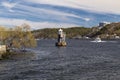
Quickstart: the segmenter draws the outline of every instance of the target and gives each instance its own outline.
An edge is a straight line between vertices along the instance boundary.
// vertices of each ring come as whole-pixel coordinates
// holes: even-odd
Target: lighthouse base
[[[66,42],[56,42],[56,46],[65,47],[67,45]]]

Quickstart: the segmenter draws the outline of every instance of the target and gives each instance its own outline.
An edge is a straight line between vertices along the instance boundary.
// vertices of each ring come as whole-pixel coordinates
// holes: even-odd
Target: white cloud
[[[16,4],[15,3],[3,2],[2,1],[2,6],[9,8],[13,8]]]
[[[6,6],[6,8],[9,4],[9,8],[8,6],[10,12],[15,12],[11,9],[14,7],[17,9],[21,9],[24,11],[15,11],[17,12],[13,15],[19,16],[17,15],[25,15],[27,17],[31,16],[32,17],[36,17],[34,18],[38,17],[36,18],[41,18],[41,15],[44,19],[44,17],[49,19],[50,18],[60,21],[61,22],[56,23],[56,22],[53,23],[48,21],[44,22],[37,22],[33,21],[35,22],[29,20],[23,19],[25,20],[21,19],[17,19],[13,18],[15,19],[4,18],[0,18],[0,25],[7,25],[11,26],[14,25],[12,26],[20,25],[24,23],[25,23],[29,24],[32,28],[33,29],[46,28],[50,27],[48,28],[55,27],[68,27],[79,26],[75,24],[70,23],[72,24],[66,23],[61,23],[65,21],[64,20],[67,22],[76,22],[72,19],[68,17],[72,17],[77,18],[84,20],[84,21],[88,21],[91,19],[89,18],[85,18],[78,15],[72,14],[73,13],[68,13],[61,11],[51,9],[47,10],[43,8],[38,8],[30,6],[19,4],[18,3],[15,7],[15,3],[14,5],[11,5],[11,3],[6,5],[6,3],[1,3],[5,6],[4,7]],[[5,13],[5,15],[9,15],[12,16],[12,14],[10,13]],[[1,13],[4,14],[4,11]]]
[[[15,7],[16,3],[4,2],[2,2],[1,5],[8,9],[10,12],[15,12],[11,9],[14,7]]]
[[[27,20],[17,19],[1,18],[0,19],[0,24],[3,25],[14,26],[23,25],[21,24],[25,23],[30,25],[32,29],[36,29],[49,28],[56,28],[54,27],[59,28],[63,28],[70,27],[79,26],[75,24],[63,23],[57,23],[53,22],[55,23],[49,22],[35,22]]]
[[[101,12],[108,13],[120,14],[120,0],[114,0],[116,1],[112,0],[24,0],[26,1],[35,3],[46,4],[55,5],[60,6],[64,6],[73,8],[82,9],[89,10],[95,12],[99,12],[103,13]]]
[[[92,19],[88,18],[84,18],[85,21],[90,21]]]
[[[27,11],[29,11],[33,13],[33,15],[35,15],[38,14],[39,18],[41,15],[40,14],[48,16],[47,15],[50,15],[51,16],[52,15],[53,16],[54,15],[54,16],[58,16],[59,18],[63,18],[64,17],[65,18],[65,17],[74,17],[74,18],[78,18],[84,20],[84,21],[89,21],[90,20],[90,18],[85,18],[78,15],[76,15],[71,13],[67,13],[62,11],[52,10],[52,9],[50,9],[48,10],[48,9],[35,8],[36,7],[26,6],[26,5],[20,5],[19,3],[16,7],[18,8],[21,8]],[[86,19],[89,19],[89,20],[86,20]],[[30,12],[29,14],[31,14]],[[46,14],[48,14],[46,15]],[[26,12],[25,12],[26,13]]]

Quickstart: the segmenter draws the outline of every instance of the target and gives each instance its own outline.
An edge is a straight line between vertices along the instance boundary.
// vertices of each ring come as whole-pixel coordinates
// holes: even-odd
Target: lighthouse
[[[65,39],[66,35],[61,28],[58,30],[58,39],[56,45],[57,46],[66,46],[66,42]]]

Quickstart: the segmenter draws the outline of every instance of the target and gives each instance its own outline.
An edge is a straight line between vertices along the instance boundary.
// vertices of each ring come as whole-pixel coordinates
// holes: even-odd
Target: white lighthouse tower
[[[66,44],[65,39],[66,35],[61,28],[58,30],[58,43],[57,41],[56,46],[66,46]]]

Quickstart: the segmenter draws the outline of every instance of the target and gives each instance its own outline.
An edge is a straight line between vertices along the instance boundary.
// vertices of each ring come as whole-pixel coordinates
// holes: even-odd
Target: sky
[[[81,26],[88,27],[98,26],[99,22],[120,22],[120,0],[0,0],[0,26],[13,27],[21,25],[25,23],[30,25],[32,29],[52,28],[60,28],[77,27]]]

